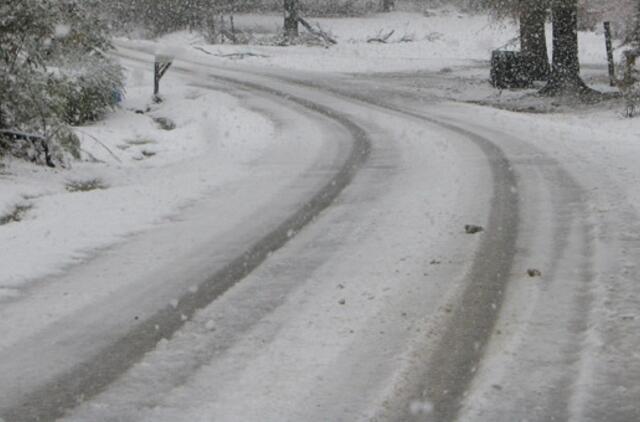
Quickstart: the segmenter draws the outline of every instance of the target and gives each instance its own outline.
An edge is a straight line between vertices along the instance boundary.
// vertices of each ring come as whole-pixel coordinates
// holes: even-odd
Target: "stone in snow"
[[[474,225],[465,225],[465,232],[468,234],[476,234],[484,231],[484,228],[480,226]]]
[[[534,277],[541,277],[542,275],[541,271],[537,269],[528,269],[527,272],[528,276],[533,278]]]

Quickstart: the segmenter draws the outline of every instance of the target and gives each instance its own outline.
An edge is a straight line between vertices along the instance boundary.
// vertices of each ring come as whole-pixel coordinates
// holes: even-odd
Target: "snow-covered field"
[[[479,103],[510,109],[540,112],[571,112],[575,104],[566,105],[552,99],[541,99],[533,95],[540,86],[532,90],[497,90],[489,85],[489,60],[494,49],[518,49],[518,28],[513,21],[499,21],[483,15],[466,15],[448,7],[421,13],[396,12],[388,14],[375,14],[359,18],[329,18],[309,19],[313,25],[327,32],[337,41],[336,45],[326,46],[295,45],[284,47],[273,44],[282,24],[282,17],[278,15],[240,15],[235,17],[236,27],[252,36],[253,41],[248,45],[207,44],[199,33],[183,31],[166,35],[156,40],[134,40],[123,38],[118,40],[119,46],[145,50],[151,53],[163,48],[184,59],[248,68],[277,71],[286,70],[293,76],[324,78],[328,75],[351,75],[353,82],[361,74],[392,78],[395,85],[404,79],[411,80],[411,88],[422,91],[427,96]],[[609,86],[604,35],[600,29],[593,32],[579,32],[579,44],[583,78],[593,88],[609,93],[618,90]],[[607,113],[611,107],[625,108],[619,99],[599,107]],[[385,43],[369,42],[372,38],[385,36],[391,34]],[[551,53],[551,25],[547,29],[547,43]],[[613,54],[617,62],[621,61],[621,49],[616,49]]]
[[[260,44],[259,40],[247,45],[217,44],[208,46],[200,34],[183,31],[161,37],[157,42],[183,54],[196,53],[225,61],[315,72],[344,73],[414,71],[447,72],[451,69],[482,65],[487,67],[492,51],[499,48],[517,48],[518,28],[512,21],[498,21],[483,15],[467,15],[452,9],[436,9],[426,14],[399,12],[384,14],[375,14],[360,18],[326,18],[310,19],[310,23],[324,30],[336,40],[337,44],[331,47],[296,45],[285,47]],[[282,25],[282,15],[240,15],[235,17],[236,28],[255,35],[257,40],[278,33]],[[604,37],[602,33],[580,32],[580,55],[582,63],[589,65],[606,65]],[[367,42],[372,39],[392,32],[386,43]]]
[[[423,70],[438,71],[446,67],[467,65],[476,61],[487,61],[491,50],[506,43],[514,37],[513,28],[493,24],[488,18],[481,16],[463,16],[453,11],[446,10],[433,17],[401,12],[360,18],[327,18],[310,20],[333,36],[339,44],[329,47],[296,45],[287,47],[261,45],[206,45],[202,37],[195,33],[181,32],[162,37],[158,42],[167,45],[172,45],[186,53],[190,51],[202,56],[210,56],[229,61],[240,61],[245,64],[265,66],[306,71],[362,73],[407,70]],[[282,23],[282,17],[278,15],[257,16],[253,15],[243,15],[235,17],[239,29],[258,34],[276,34]],[[366,42],[370,38],[386,34],[394,31],[386,44]]]

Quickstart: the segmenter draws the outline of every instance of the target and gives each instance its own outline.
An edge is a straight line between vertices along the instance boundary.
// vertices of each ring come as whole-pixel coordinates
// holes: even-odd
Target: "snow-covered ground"
[[[622,102],[608,102],[594,106],[577,105],[557,107],[546,99],[543,105],[556,114],[526,114],[473,106],[442,108],[443,115],[490,137],[506,150],[521,177],[532,176],[529,169],[537,169],[538,177],[558,186],[536,192],[533,180],[524,183],[522,197],[542,204],[523,203],[523,217],[537,225],[522,224],[532,242],[519,256],[519,266],[539,265],[548,276],[542,284],[532,286],[525,276],[514,276],[498,326],[502,336],[493,340],[476,379],[462,416],[468,420],[498,420],[506,414],[537,418],[564,412],[571,420],[595,420],[608,416],[634,414],[628,406],[637,389],[633,384],[639,373],[634,347],[639,343],[633,332],[638,329],[637,290],[634,286],[635,263],[627,257],[637,257],[635,216],[640,212],[640,170],[634,164],[640,156],[638,120],[624,118]],[[515,36],[513,25],[497,26],[485,18],[442,14],[432,17],[398,13],[354,20],[322,19],[319,23],[341,42],[328,50],[316,47],[208,46],[192,35],[181,33],[163,38],[160,42],[179,46],[182,57],[201,62],[208,61],[224,66],[269,67],[293,71],[316,71],[356,85],[360,73],[379,73],[359,87],[370,95],[378,80],[379,97],[392,102],[396,90],[425,96],[426,103],[437,99],[476,101],[503,95],[525,109],[532,100],[517,92],[498,93],[487,84],[489,53]],[[587,82],[599,89],[608,90],[603,34],[580,33],[581,57]],[[584,251],[562,251],[562,271],[555,272],[544,243],[549,240],[544,229],[566,230],[568,245],[585,243]],[[367,44],[367,36],[394,29],[396,40],[406,33],[416,34],[412,43]],[[164,402],[172,410],[160,409],[151,415],[169,414],[184,403],[193,392],[189,386],[175,393],[179,400]],[[247,25],[277,26],[278,17],[245,17]],[[536,394],[553,396],[557,388],[557,397],[549,399],[550,407],[545,410],[527,408],[541,402],[530,398]],[[151,49],[155,43],[123,42],[127,45]],[[225,397],[224,402],[230,406],[244,397]],[[213,404],[201,413],[218,414]],[[261,370],[252,368],[244,375],[249,378]],[[611,406],[617,399],[626,404],[615,409]],[[533,349],[530,342],[536,338],[540,341]],[[418,100],[410,108],[422,108]],[[556,169],[553,158],[560,163],[561,170]],[[499,129],[499,136],[486,127]],[[505,134],[514,134],[512,144]],[[438,108],[426,108],[437,115]],[[521,140],[529,146],[523,150]]]
[[[397,12],[386,14],[375,14],[359,18],[329,18],[309,19],[313,24],[330,34],[339,43],[328,46],[293,45],[285,47],[274,45],[283,22],[280,15],[240,15],[235,17],[236,27],[248,34],[252,34],[252,42],[246,45],[219,44],[209,46],[199,33],[184,31],[170,34],[151,41],[119,39],[119,45],[152,52],[162,48],[189,60],[258,69],[287,70],[295,77],[297,72],[307,78],[318,73],[317,78],[324,78],[328,75],[351,75],[353,80],[357,80],[359,74],[376,74],[384,78],[393,78],[394,84],[403,79],[411,80],[411,88],[423,91],[425,95],[459,101],[466,101],[515,110],[542,112],[572,111],[577,105],[536,97],[535,93],[542,85],[530,90],[495,90],[489,83],[489,60],[494,49],[517,49],[518,27],[512,20],[498,21],[485,15],[470,15],[448,8],[441,8],[422,13]],[[585,31],[579,33],[580,57],[583,77],[592,88],[608,93],[617,92],[616,88],[610,88],[603,30]],[[624,108],[623,100],[614,100],[599,108],[611,107]],[[372,38],[385,36],[391,34],[386,43],[368,42]],[[552,29],[548,24],[547,31],[548,48],[551,53]],[[614,57],[617,62],[621,61],[622,50],[614,49]]]
[[[523,204],[523,218],[536,222],[532,229],[541,240],[546,230],[554,226],[567,232],[570,239],[577,239],[583,250],[577,253],[569,251],[560,253],[560,266],[543,264],[544,246],[532,240],[521,258],[523,266],[538,266],[548,272],[542,285],[513,282],[507,289],[506,303],[496,328],[503,335],[494,337],[468,396],[462,421],[493,421],[508,413],[518,419],[544,420],[545,411],[535,407],[531,398],[535,394],[547,395],[549,406],[566,406],[564,413],[568,420],[632,420],[638,417],[637,406],[631,404],[638,395],[637,380],[640,375],[638,330],[640,326],[638,275],[638,216],[640,212],[640,169],[636,164],[640,155],[640,134],[638,121],[624,118],[613,110],[543,115],[530,115],[474,106],[465,106],[452,114],[472,127],[494,127],[513,136],[501,142],[517,167],[521,178],[527,177],[531,186],[536,177],[551,178],[556,171],[552,161],[561,163],[563,169],[553,187],[543,194],[557,204],[549,211],[543,200]],[[522,139],[539,151],[533,154],[524,153],[520,148]],[[555,384],[566,384],[573,394],[565,394]],[[569,195],[553,192],[577,188],[577,194]],[[557,354],[552,350],[559,344],[565,344],[564,352]],[[565,317],[575,311],[575,318],[567,323]],[[577,345],[573,348],[566,346],[573,341]],[[537,176],[527,173],[534,168]],[[564,205],[572,211],[561,211]],[[563,333],[563,326],[572,327]]]
[[[113,244],[129,234],[152,226],[242,170],[242,165],[256,158],[269,142],[269,134],[273,129],[267,119],[238,105],[238,101],[230,96],[187,86],[186,82],[170,75],[162,82],[166,103],[155,105],[150,102],[151,74],[140,69],[128,69],[127,98],[119,110],[95,125],[78,129],[85,161],[74,163],[71,170],[35,169],[30,165],[13,161],[1,170],[0,218],[14,215],[22,221],[0,226],[1,253],[0,296],[15,294],[12,289],[27,281],[50,274],[91,255],[92,251]],[[418,71],[439,74],[441,78],[415,82],[413,86],[444,97],[479,100],[496,96],[486,82],[487,60],[492,50],[509,43],[515,35],[515,27],[507,22],[496,22],[484,16],[467,16],[451,9],[441,9],[425,15],[399,12],[352,19],[312,19],[338,40],[338,45],[328,48],[300,46],[281,47],[252,45],[206,45],[200,35],[184,32],[168,35],[156,41],[119,40],[121,45],[156,51],[168,51],[180,57],[223,64],[241,64],[256,68],[265,66],[303,71],[342,73],[403,72]],[[591,111],[571,115],[572,124],[601,126],[600,119],[607,122],[607,129],[626,139],[636,125],[635,121],[618,118],[621,110],[610,108],[603,111]],[[581,33],[581,60],[589,66],[605,65],[604,43],[601,34]],[[281,24],[281,16],[240,15],[235,18],[238,29],[255,33],[275,33]],[[368,38],[394,30],[387,44],[367,43]],[[170,118],[177,127],[169,131],[161,129],[153,118]],[[147,110],[146,114],[135,114],[134,110]],[[464,89],[450,87],[465,83]]]
[[[10,161],[1,173],[0,216],[22,206],[23,219],[0,226],[0,293],[9,303],[27,283],[64,270],[135,233],[152,233],[159,222],[180,221],[186,208],[220,188],[214,199],[179,227],[165,227],[139,241],[140,246],[163,240],[154,252],[156,259],[172,257],[173,238],[189,265],[150,277],[141,258],[126,277],[108,264],[120,261],[137,243],[56,280],[71,291],[97,271],[114,286],[76,289],[76,296],[52,306],[47,289],[18,305],[1,309],[6,319],[0,350],[21,363],[21,342],[28,344],[54,317],[63,322],[63,334],[84,322],[74,317],[93,301],[87,296],[127,292],[138,301],[152,287],[163,291],[156,298],[140,300],[132,310],[126,298],[118,298],[114,321],[90,321],[90,325],[118,334],[154,309],[220,263],[208,261],[242,242],[219,226],[215,243],[181,233],[208,225],[213,211],[235,228],[277,210],[244,208],[272,204],[275,193],[261,195],[273,175],[300,175],[324,151],[326,162],[335,163],[345,131],[306,121],[305,115],[279,110],[281,122],[265,108],[250,110],[243,100],[201,87],[209,79],[206,64],[215,65],[219,76],[231,77],[241,67],[243,78],[332,107],[367,129],[374,144],[372,159],[340,200],[236,287],[204,309],[102,393],[67,415],[73,420],[238,420],[315,420],[366,419],[404,393],[414,370],[443,329],[482,237],[470,238],[460,229],[467,223],[486,224],[492,196],[491,167],[498,158],[487,157],[465,136],[374,105],[388,105],[438,118],[488,138],[505,153],[520,187],[507,187],[523,201],[515,262],[497,327],[465,403],[463,419],[492,421],[504,416],[568,415],[567,419],[596,421],[602,409],[629,415],[633,410],[607,405],[622,397],[626,406],[638,391],[638,307],[637,270],[640,204],[640,123],[622,117],[618,103],[568,109],[556,114],[523,114],[475,105],[451,104],[449,100],[477,100],[500,95],[487,84],[489,53],[515,36],[514,26],[446,10],[430,15],[395,13],[356,19],[318,19],[319,24],[340,41],[335,47],[210,46],[197,35],[182,32],[154,41],[118,40],[121,56],[134,55],[136,50],[172,52],[177,58],[172,74],[163,84],[165,102],[140,115],[130,110],[146,110],[150,76],[129,59],[128,98],[121,109],[94,126],[78,129],[87,160],[61,172]],[[581,33],[581,53],[587,76],[601,88],[606,80],[604,41],[600,34]],[[258,174],[259,190],[245,179],[241,196],[232,183],[277,143],[283,127],[293,129],[295,140],[270,156],[282,171],[275,174],[269,161]],[[274,33],[281,16],[238,16],[239,28]],[[315,81],[326,87],[343,82],[337,95],[281,81],[285,76]],[[522,405],[545,403],[551,387],[560,389],[553,406],[529,409]],[[367,43],[367,38],[394,29],[389,44]],[[178,127],[166,132],[151,118],[169,117]],[[113,312],[107,299],[97,304],[94,319]],[[431,413],[432,403],[418,401],[415,413]],[[320,179],[330,173],[317,163],[312,173]],[[542,278],[526,277],[529,266],[541,269]],[[37,319],[32,313],[45,305],[51,314]],[[55,351],[65,357],[65,341],[57,341]],[[356,94],[365,94],[370,104],[359,104]],[[306,194],[314,185],[293,184]],[[67,356],[62,366],[75,364]]]
[[[236,179],[273,142],[274,124],[269,119],[240,105],[239,100],[227,94],[190,86],[186,81],[169,75],[162,85],[165,102],[155,105],[151,100],[152,74],[136,68],[128,68],[127,99],[102,122],[76,129],[82,143],[84,161],[72,163],[72,169],[47,169],[16,161],[7,162],[0,176],[0,217],[18,212],[18,221],[10,221],[0,226],[0,297],[17,295],[25,283],[62,271],[70,265],[87,259],[100,249],[121,241],[131,234],[152,228],[158,223],[178,214],[183,209],[212,190]],[[155,119],[169,119],[176,127],[171,130],[163,129]]]
[[[195,315],[179,333],[161,344],[102,394],[71,412],[67,420],[211,421],[358,420],[371,415],[393,386],[388,381],[413,360],[407,349],[427,331],[438,329],[438,317],[446,313],[444,305],[450,298],[449,287],[460,284],[479,239],[468,238],[462,227],[470,221],[486,224],[491,174],[478,157],[478,148],[441,129],[378,110],[306,88],[295,88],[277,81],[244,74],[241,79],[263,84],[329,107],[365,127],[372,144],[371,157],[336,202],[242,282]],[[176,374],[185,381],[176,385]],[[197,74],[198,66],[188,65]],[[218,71],[224,76],[234,73]]]
[[[487,61],[491,50],[506,43],[513,38],[513,28],[495,24],[483,16],[463,16],[453,11],[440,11],[437,16],[427,17],[417,14],[400,12],[359,18],[327,18],[310,20],[335,37],[338,44],[329,48],[298,45],[285,47],[262,45],[206,45],[202,37],[195,33],[181,32],[162,37],[158,42],[201,55],[249,64],[306,71],[358,73],[409,70],[423,70],[438,71],[446,67],[467,65],[476,61]],[[282,24],[282,17],[278,15],[241,15],[236,17],[238,28],[253,33],[275,35]],[[385,34],[394,31],[387,44],[366,42],[370,38]]]
[[[184,54],[194,53],[223,61],[316,72],[329,72],[358,73],[412,71],[448,72],[457,68],[463,69],[472,66],[487,66],[492,51],[499,48],[517,48],[518,27],[511,21],[498,21],[484,15],[467,15],[452,9],[434,9],[426,14],[399,12],[372,15],[360,18],[313,18],[308,21],[329,33],[338,43],[330,47],[297,45],[287,46],[261,45],[260,40],[278,33],[282,25],[282,15],[239,15],[234,18],[238,29],[255,35],[256,41],[248,45],[235,45],[229,44],[207,45],[200,34],[183,31],[164,36],[156,41]],[[605,39],[602,33],[580,32],[580,55],[582,63],[589,65],[606,65]],[[379,37],[392,32],[386,43],[367,42],[372,38]],[[146,44],[138,41],[138,46]]]

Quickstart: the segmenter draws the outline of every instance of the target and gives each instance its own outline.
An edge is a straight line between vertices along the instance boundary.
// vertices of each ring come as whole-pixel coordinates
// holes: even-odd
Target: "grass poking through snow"
[[[12,211],[7,214],[0,216],[0,226],[5,225],[10,223],[19,222],[23,219],[26,214],[32,207],[32,205],[16,205]]]
[[[72,181],[66,184],[66,190],[70,192],[86,192],[96,190],[101,190],[109,188],[104,182],[98,179],[90,179],[92,180],[78,181]]]
[[[143,145],[155,144],[157,142],[156,141],[149,139],[139,138],[141,139],[130,140],[126,142],[130,145],[140,146]]]

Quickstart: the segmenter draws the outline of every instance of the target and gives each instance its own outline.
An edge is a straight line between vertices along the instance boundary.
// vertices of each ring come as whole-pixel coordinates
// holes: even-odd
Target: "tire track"
[[[522,219],[521,196],[518,192],[518,176],[523,177],[522,169],[514,170],[501,144],[511,152],[511,145],[505,143],[504,135],[495,131],[484,132],[484,137],[466,129],[466,122],[445,117],[426,116],[383,101],[373,95],[356,93],[321,82],[301,80],[275,75],[268,75],[273,79],[328,93],[350,100],[415,118],[442,127],[465,137],[482,149],[489,160],[494,180],[495,191],[489,224],[466,283],[467,287],[461,295],[435,351],[425,352],[425,368],[410,375],[410,385],[402,385],[402,391],[380,420],[424,420],[449,421],[457,419],[460,408],[486,350],[500,313],[503,297],[516,256],[517,240]],[[538,420],[564,420],[572,416],[602,413],[621,420],[637,414],[632,401],[623,402],[616,398],[610,401],[622,404],[616,409],[584,402],[584,380],[593,378],[593,374],[584,374],[583,359],[592,359],[590,345],[585,343],[587,330],[592,317],[595,284],[602,282],[595,276],[593,262],[595,252],[594,225],[593,216],[587,207],[582,206],[585,200],[583,188],[562,168],[560,163],[551,159],[554,174],[549,176],[549,186],[554,187],[555,204],[573,228],[573,232],[556,229],[551,247],[555,254],[548,274],[552,276],[560,265],[565,272],[572,269],[560,264],[559,258],[568,254],[582,264],[575,280],[578,284],[564,300],[570,305],[570,312],[560,315],[562,322],[555,323],[571,333],[557,350],[571,367],[559,366],[559,380],[545,397],[543,402],[526,400],[527,406],[542,405]],[[409,410],[411,402],[416,399],[422,399],[433,404],[433,412],[429,415],[412,415]],[[533,155],[550,157],[525,142],[513,139]],[[637,389],[628,387],[622,390],[629,398]],[[261,73],[247,71],[250,75],[265,76]],[[554,340],[548,340],[547,345],[553,349]],[[606,391],[606,385],[598,385],[599,389]],[[530,231],[530,222],[523,226]],[[633,384],[632,375],[626,382]]]
[[[411,403],[416,401],[430,403],[434,410],[427,416],[428,420],[448,422],[456,419],[468,388],[483,357],[500,313],[504,292],[508,283],[515,258],[520,222],[520,203],[517,178],[512,166],[503,150],[494,142],[456,124],[410,111],[367,96],[345,91],[324,84],[275,75],[268,75],[273,79],[306,88],[314,89],[371,107],[375,107],[437,126],[464,137],[481,149],[490,165],[494,189],[488,225],[479,246],[471,269],[465,280],[466,288],[461,292],[435,348],[425,356],[425,365],[421,368],[414,368],[407,385],[403,386],[403,394],[395,399],[394,403],[388,406],[382,419],[402,421],[424,420],[425,416],[412,414]],[[261,73],[242,70],[250,75],[264,77]],[[257,85],[245,81],[245,86],[256,89]],[[206,66],[195,61],[191,64]]]
[[[283,247],[292,238],[291,234],[300,231],[333,202],[348,185],[368,158],[371,150],[371,142],[365,130],[340,113],[328,107],[261,85],[226,77],[216,78],[238,87],[251,89],[265,94],[282,98],[339,124],[350,134],[353,144],[350,153],[336,174],[312,197],[277,227],[256,242],[252,247],[207,279],[198,289],[196,293],[189,292],[179,299],[177,306],[167,306],[134,328],[112,345],[52,382],[28,394],[16,405],[1,411],[0,417],[9,422],[54,420],[64,415],[66,411],[73,408],[81,401],[97,395],[148,352],[154,349],[161,339],[170,337],[178,330],[200,309],[205,307],[253,271],[274,251]],[[136,58],[126,57],[135,60],[141,61]]]
[[[332,86],[280,77],[285,82],[325,91],[338,96],[413,118],[443,128],[468,139],[482,150],[490,164],[494,189],[488,225],[479,246],[471,269],[464,284],[467,286],[458,298],[435,349],[425,356],[425,366],[412,372],[408,385],[402,386],[403,394],[387,407],[381,420],[416,421],[427,420],[441,422],[448,422],[456,419],[468,388],[483,357],[500,313],[504,292],[509,281],[516,254],[516,245],[520,224],[520,202],[517,177],[504,151],[494,142],[456,124],[410,111],[364,95],[345,92]],[[413,402],[426,403],[433,406],[433,411],[426,416],[410,411]]]

